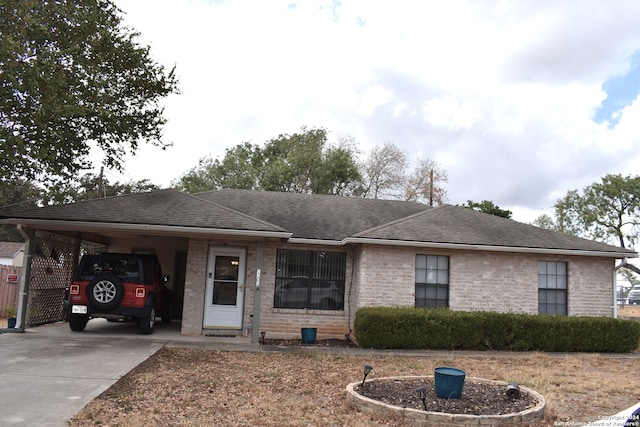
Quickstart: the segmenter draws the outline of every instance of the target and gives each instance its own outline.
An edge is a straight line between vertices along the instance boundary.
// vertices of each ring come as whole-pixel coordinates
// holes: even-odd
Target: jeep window
[[[274,308],[334,310],[344,310],[344,298],[346,267],[346,254],[342,252],[287,250],[281,250],[277,251],[274,302]]]
[[[137,283],[139,282],[139,262],[137,258],[127,258],[89,257],[84,258],[78,274],[78,280],[91,280],[97,276],[103,274],[113,274],[121,278],[123,281]]]

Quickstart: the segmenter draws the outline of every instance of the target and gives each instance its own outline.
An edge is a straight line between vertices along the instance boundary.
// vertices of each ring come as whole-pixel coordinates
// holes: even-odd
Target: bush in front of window
[[[640,323],[634,321],[600,317],[574,317],[507,313],[454,311],[446,309],[423,309],[412,307],[366,307],[357,310],[354,325],[355,336],[359,345],[364,348],[397,349],[489,350],[565,352],[633,352],[640,346]]]

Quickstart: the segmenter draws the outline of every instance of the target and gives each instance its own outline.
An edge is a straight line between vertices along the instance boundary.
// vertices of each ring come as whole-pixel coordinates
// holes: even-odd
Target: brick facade
[[[273,338],[288,337],[300,337],[300,327],[317,327],[319,339],[331,337],[342,338],[351,331],[356,310],[365,306],[415,306],[415,256],[419,254],[450,256],[449,303],[451,309],[456,310],[538,313],[537,272],[537,261],[567,261],[569,270],[568,307],[570,315],[613,316],[613,259],[589,257],[549,256],[500,252],[436,250],[395,246],[361,245],[351,247],[335,246],[300,245],[265,242],[263,246],[263,257],[261,275],[259,330]],[[273,309],[275,281],[276,252],[278,248],[336,251],[347,253],[347,271],[345,289],[345,307],[343,311],[295,309]],[[247,257],[243,326],[254,311],[257,243],[214,241],[191,239],[189,243],[182,324],[183,334],[202,334],[207,257],[209,246],[230,246],[247,248]]]

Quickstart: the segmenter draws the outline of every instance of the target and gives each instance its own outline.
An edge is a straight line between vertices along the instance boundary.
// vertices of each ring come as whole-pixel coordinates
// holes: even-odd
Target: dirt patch
[[[621,317],[636,317],[640,318],[640,305],[628,305],[620,306],[619,304],[618,309],[618,315]]]
[[[351,341],[335,339],[317,340],[312,343],[305,343],[300,339],[266,339],[259,342],[266,346],[289,347],[295,346],[306,347],[327,347],[354,348],[358,346]]]
[[[457,399],[449,399],[441,398],[436,395],[433,379],[411,380],[397,381],[391,380],[369,381],[353,390],[361,395],[387,404],[405,408],[424,410],[436,412],[472,415],[501,415],[517,413],[536,406],[537,400],[527,393],[521,393],[519,398],[511,399],[505,395],[506,386],[479,382],[468,379],[464,383],[462,395]],[[417,387],[426,387],[426,396],[424,405],[417,393]]]

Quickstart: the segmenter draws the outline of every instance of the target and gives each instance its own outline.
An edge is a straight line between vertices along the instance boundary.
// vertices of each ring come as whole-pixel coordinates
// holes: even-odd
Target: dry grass
[[[545,396],[547,403],[547,414],[541,426],[550,427],[559,421],[577,423],[597,420],[599,416],[614,414],[640,401],[640,356],[581,354],[555,355],[532,353],[509,357],[471,357],[455,351],[443,357],[366,357],[351,355],[248,353],[225,352],[172,348],[163,348],[120,380],[81,411],[71,422],[71,426],[201,426],[206,425],[255,426],[403,426],[402,420],[358,411],[347,404],[343,392],[347,383],[362,380],[362,365],[369,363],[375,366],[370,378],[399,375],[432,375],[434,367],[446,365],[465,369],[468,376],[518,383],[532,388]],[[620,316],[640,316],[640,305],[620,309]],[[6,319],[0,319],[0,327],[6,327]]]
[[[618,315],[624,317],[640,317],[640,305],[626,305],[622,306],[618,306]]]
[[[365,357],[350,355],[250,353],[240,353],[171,348],[164,348],[124,377],[111,388],[92,402],[72,420],[71,426],[203,425],[318,426],[371,426],[404,425],[401,420],[358,411],[347,404],[343,392],[347,383],[362,380],[362,366],[368,362],[375,367],[369,378],[400,375],[432,375],[434,368],[441,365],[455,366],[466,370],[468,376],[520,383],[543,393],[547,401],[548,411],[543,426],[553,426],[556,421],[583,422],[597,420],[599,416],[614,414],[640,401],[640,358],[596,355],[553,355],[533,353],[514,357],[469,357],[460,352],[444,357]]]

